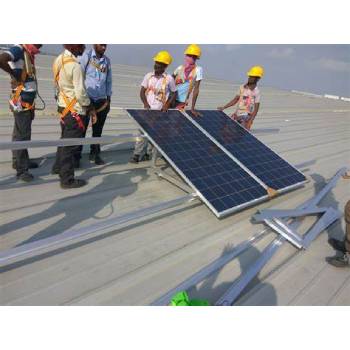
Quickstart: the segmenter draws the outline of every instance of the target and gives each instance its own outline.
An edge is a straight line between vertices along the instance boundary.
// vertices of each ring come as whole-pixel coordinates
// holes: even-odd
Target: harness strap
[[[77,62],[75,58],[70,57],[64,58],[63,53],[62,55],[61,64],[55,64],[55,62],[53,67],[54,75],[54,81],[56,85],[57,89],[62,96],[66,106],[63,111],[59,113],[61,120],[70,112],[73,113],[71,114],[76,113],[74,106],[78,100],[74,97],[71,101],[68,97],[59,86],[59,75],[62,68],[64,69],[64,64],[69,63]]]
[[[159,90],[154,87],[151,86],[147,88],[145,93],[146,95],[151,91],[153,91],[155,94],[158,90],[159,91],[162,93],[162,101],[163,105],[165,104],[166,100],[166,91],[167,77],[163,75],[163,79],[161,87],[161,89]]]

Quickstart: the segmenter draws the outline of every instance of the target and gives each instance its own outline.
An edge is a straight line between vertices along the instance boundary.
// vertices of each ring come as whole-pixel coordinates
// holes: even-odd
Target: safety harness
[[[146,96],[151,92],[153,92],[156,97],[157,98],[162,101],[163,105],[166,103],[166,93],[167,77],[164,73],[162,76],[162,84],[160,89],[158,89],[152,86],[148,86],[145,93],[146,95]],[[150,76],[150,80],[153,76],[153,74],[151,78]],[[157,97],[160,95],[160,98]]]
[[[239,95],[240,93],[239,98],[238,104],[239,106],[243,106],[246,108],[246,112],[249,113],[248,107],[251,103],[251,98],[253,97],[249,96],[247,97],[248,101],[244,101],[243,99],[244,95],[244,85],[241,85],[240,88]],[[250,121],[245,122],[245,125],[248,130],[250,130],[252,126],[253,122],[253,120],[248,120]]]
[[[78,100],[74,97],[71,101],[69,98],[59,86],[59,77],[62,67],[64,71],[64,65],[68,63],[78,63],[76,59],[72,57],[66,57],[62,54],[61,58],[61,62],[54,63],[53,68],[54,76],[54,80],[57,92],[57,100],[60,94],[63,99],[66,106],[65,107],[62,112],[59,112],[60,120],[63,125],[64,123],[64,119],[69,112],[72,116],[77,122],[79,127],[84,131],[85,127],[83,122],[80,116],[76,111],[74,107]]]
[[[175,78],[175,83],[176,85],[183,84],[186,82],[189,82],[189,87],[187,95],[185,100],[184,107],[185,107],[190,96],[192,92],[194,85],[194,79],[196,76],[196,69],[197,67],[195,66],[187,78],[187,80],[185,77],[184,68],[183,64],[179,69]]]
[[[21,111],[25,111],[34,109],[35,108],[35,104],[34,102],[31,104],[27,102],[22,101],[20,97],[21,93],[24,89],[24,85],[27,78],[30,77],[35,78],[35,68],[31,61],[29,54],[27,52],[23,46],[24,59],[24,63],[19,83],[11,95],[9,102],[13,109],[14,108],[20,104],[21,108]]]

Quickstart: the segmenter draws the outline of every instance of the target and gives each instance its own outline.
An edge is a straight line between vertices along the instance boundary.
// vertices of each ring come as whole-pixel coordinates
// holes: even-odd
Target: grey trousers
[[[136,141],[134,149],[134,155],[143,156],[141,155],[147,154],[151,156],[153,151],[153,145],[149,142],[147,138],[143,138],[140,140]],[[141,134],[141,131],[140,132]]]

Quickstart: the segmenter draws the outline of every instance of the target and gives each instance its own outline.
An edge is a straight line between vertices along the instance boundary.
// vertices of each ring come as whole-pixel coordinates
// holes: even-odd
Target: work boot
[[[142,158],[142,161],[149,161],[151,159],[151,155],[150,155],[146,153]]]
[[[87,183],[88,182],[82,179],[74,179],[67,183],[61,183],[60,185],[62,189],[70,189],[79,188],[85,186]]]
[[[328,257],[327,256],[326,261],[331,265],[337,267],[350,267],[349,254],[347,253],[345,253],[340,256]]]
[[[134,155],[130,158],[129,162],[132,163],[139,163],[140,159],[140,156],[138,155]]]
[[[25,182],[30,182],[34,179],[33,175],[28,172],[25,172],[21,174],[17,174],[17,179],[22,181]]]
[[[95,157],[95,164],[98,165],[104,165],[105,163],[103,159],[101,158],[99,154],[98,153]]]
[[[345,243],[346,242],[342,241],[332,238],[331,237],[328,241],[329,244],[336,250],[344,253],[346,252]]]

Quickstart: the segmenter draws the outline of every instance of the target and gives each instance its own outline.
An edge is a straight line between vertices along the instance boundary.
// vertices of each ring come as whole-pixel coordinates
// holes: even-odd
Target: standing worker
[[[203,78],[203,71],[202,67],[196,65],[196,61],[200,59],[201,54],[201,50],[199,46],[194,44],[190,44],[186,49],[184,53],[185,57],[184,64],[180,66],[174,71],[173,76],[175,80],[177,94],[176,95],[176,100],[175,107],[179,109],[185,109],[189,102],[192,93],[191,112],[196,116],[200,115],[195,109],[195,107],[199,93],[200,83]]]
[[[326,260],[328,263],[336,267],[350,267],[350,199],[346,204],[344,209],[345,227],[345,232],[346,232],[344,240],[338,240],[333,238],[329,239],[329,243],[333,248],[341,253],[341,256],[327,257]],[[350,174],[347,174],[348,178]]]
[[[161,51],[153,58],[154,62],[154,71],[146,74],[141,84],[140,97],[144,105],[145,109],[161,110],[161,111],[166,112],[175,99],[175,93],[176,89],[174,80],[172,76],[165,72],[166,68],[172,63],[172,56],[166,51]],[[130,160],[131,163],[137,163],[142,160],[151,160],[153,146],[149,144],[147,139],[144,138],[136,142],[134,152],[132,157]],[[146,152],[142,158],[142,156],[145,150],[146,147]]]
[[[264,69],[260,66],[253,66],[247,73],[248,77],[248,81],[245,85],[241,85],[239,91],[234,98],[223,107],[218,107],[218,110],[224,111],[223,110],[237,104],[237,108],[235,112],[231,117],[244,127],[249,130],[251,129],[254,120],[259,110],[260,102],[260,91],[257,86],[258,81],[261,79],[264,74]]]
[[[80,59],[80,63],[85,74],[85,84],[88,95],[96,111],[97,121],[92,126],[92,137],[101,137],[103,128],[107,115],[110,110],[110,106],[112,91],[112,77],[111,64],[109,59],[105,54],[107,46],[106,44],[94,44],[92,49],[84,53]],[[106,164],[100,156],[100,144],[90,146],[90,154],[89,159],[99,165]]]
[[[40,52],[41,44],[22,44],[10,47],[9,50],[0,54],[0,68],[9,74],[11,78],[11,84],[12,90],[11,99],[9,100],[10,108],[14,116],[14,125],[12,141],[26,141],[31,139],[31,125],[35,115],[35,99],[37,95],[37,83],[34,59],[36,55]],[[17,178],[25,182],[29,182],[33,180],[33,176],[27,169],[39,167],[37,163],[30,161],[27,149],[13,150],[13,167],[17,173]]]
[[[96,120],[96,116],[92,105],[86,91],[84,84],[84,74],[78,61],[77,57],[83,54],[85,48],[85,44],[65,44],[63,53],[56,58],[53,65],[54,79],[56,87],[58,111],[60,117],[61,127],[61,138],[82,138],[85,134],[89,119],[89,115],[91,115],[93,124]],[[86,181],[74,178],[74,157],[79,151],[79,146],[67,146],[63,147],[58,147],[56,155],[56,160],[51,173],[59,173],[61,186],[64,189],[77,188],[86,185]]]

